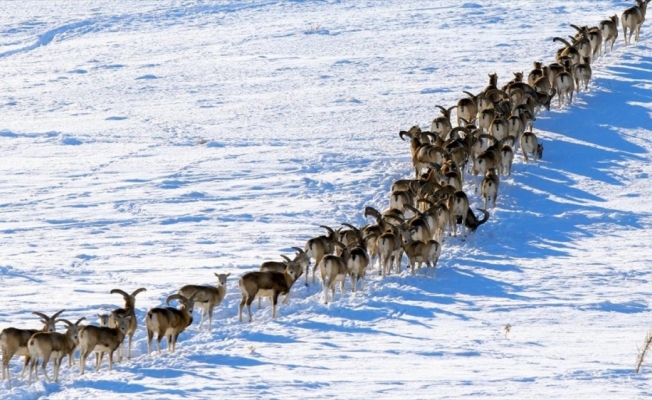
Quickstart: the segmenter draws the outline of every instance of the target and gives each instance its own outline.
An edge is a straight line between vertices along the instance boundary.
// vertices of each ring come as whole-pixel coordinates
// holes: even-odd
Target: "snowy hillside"
[[[110,290],[146,288],[137,298],[138,328],[130,361],[79,376],[79,367],[62,366],[59,383],[19,379],[23,358],[11,360],[12,388],[0,381],[1,398],[281,398],[647,398],[651,364],[635,375],[634,362],[650,325],[650,261],[652,145],[652,24],[644,23],[639,43],[625,47],[621,29],[613,51],[595,61],[589,91],[576,94],[573,106],[541,112],[533,127],[545,147],[543,160],[527,164],[518,152],[511,176],[501,181],[498,203],[487,222],[467,238],[445,237],[436,277],[411,276],[408,272],[383,278],[372,268],[364,291],[346,295],[325,306],[320,284],[293,287],[289,304],[280,306],[275,320],[269,303],[253,310],[253,323],[238,323],[238,277],[324,233],[320,226],[365,225],[364,206],[387,209],[391,183],[413,175],[409,145],[397,133],[416,124],[427,130],[439,111],[435,106],[452,107],[466,90],[477,94],[495,72],[502,86],[517,72],[529,73],[534,60],[551,63],[560,45],[551,39],[575,34],[569,24],[592,25],[633,5],[634,1],[430,1],[426,0],[90,1],[4,1],[0,21],[0,302],[0,327],[39,328],[34,311],[97,323],[96,315],[123,306],[123,298]],[[230,273],[225,301],[216,310],[211,332],[194,324],[181,334],[176,353],[148,356],[144,316],[185,284],[215,284],[214,272]],[[466,184],[474,211],[483,200]]]

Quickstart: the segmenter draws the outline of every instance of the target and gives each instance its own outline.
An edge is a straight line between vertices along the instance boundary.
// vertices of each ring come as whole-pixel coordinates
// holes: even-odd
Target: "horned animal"
[[[511,176],[511,170],[514,156],[514,152],[511,146],[507,145],[503,145],[501,148],[501,173],[505,176]]]
[[[631,44],[631,40],[632,34],[635,34],[635,41],[639,41],[640,30],[642,25],[645,20],[647,6],[650,0],[636,0],[637,5],[627,9],[622,13],[621,20],[624,35],[625,45]],[[629,28],[629,37],[627,32]]]
[[[257,295],[268,297],[272,300],[273,313],[272,318],[277,318],[277,308],[278,298],[281,294],[286,296],[285,301],[287,301],[287,296],[292,286],[298,277],[297,271],[289,265],[283,273],[268,271],[255,271],[246,273],[240,278],[238,282],[242,297],[239,307],[239,321],[242,322],[242,310],[246,304],[249,316],[249,322],[253,321],[250,306]]]
[[[565,103],[571,104],[573,99],[573,95],[575,88],[574,79],[571,73],[566,68],[565,70],[556,75],[556,88],[558,96],[560,109]]]
[[[544,76],[543,69],[543,63],[536,60],[533,64],[533,68],[531,71],[528,75],[528,84],[533,87],[536,80]]]
[[[607,53],[607,46],[610,45],[609,50],[611,51],[613,50],[613,46],[618,36],[618,15],[614,15],[605,20],[602,21],[598,24],[602,32],[604,46],[604,52]]]
[[[127,331],[128,343],[128,353],[127,358],[130,359],[131,355],[132,339],[137,327],[137,320],[135,312],[135,306],[136,296],[140,293],[146,291],[145,287],[137,289],[130,295],[126,292],[120,289],[114,289],[109,292],[112,294],[119,294],[123,296],[125,303],[124,307],[113,310],[111,314],[112,317],[109,326],[115,326],[115,320],[114,316],[123,316],[130,315],[129,326]],[[122,349],[120,349],[120,359],[122,356]]]
[[[571,23],[570,26],[579,31],[575,37],[577,39],[585,38],[589,41],[590,47],[592,51],[592,55],[590,58],[590,62],[593,62],[598,55],[600,55],[603,39],[602,30],[598,27],[592,27],[584,26],[580,27]]]
[[[560,64],[564,56],[570,58],[572,65],[580,61],[581,54],[577,47],[570,43],[566,40],[562,38],[558,37],[554,37],[552,42],[561,42],[566,46],[557,51],[556,57],[556,61]],[[589,52],[590,54],[590,47]]]
[[[361,282],[360,289],[364,289],[366,270],[370,262],[370,258],[365,248],[364,243],[358,243],[358,245],[343,253],[342,256],[346,264],[351,283],[351,288],[352,292],[356,292],[358,280]]]
[[[331,298],[334,302],[335,292],[335,286],[339,281],[341,288],[341,295],[344,295],[345,280],[348,274],[348,270],[347,263],[343,256],[327,255],[321,261],[319,267],[323,287],[324,299],[324,303],[328,305],[328,290],[330,289],[332,294]],[[340,243],[336,243],[336,246],[340,247],[344,251],[351,251]]]
[[[575,86],[578,92],[579,92],[583,85],[585,90],[588,90],[588,84],[591,79],[592,75],[592,71],[590,63],[588,57],[583,57],[583,61],[573,66],[573,75],[575,82]]]
[[[42,361],[41,368],[44,376],[48,382],[52,382],[46,371],[46,366],[52,356],[53,360],[53,371],[54,381],[57,382],[58,378],[59,370],[63,357],[67,356],[72,358],[73,354],[79,343],[78,336],[80,322],[86,318],[82,317],[73,324],[69,321],[65,319],[59,319],[55,322],[65,322],[68,326],[66,333],[50,332],[39,332],[34,334],[28,341],[28,350],[31,358],[30,365],[30,383],[32,380],[32,371],[38,380],[38,373],[37,364],[40,358]]]
[[[447,109],[438,105],[435,107],[439,108],[442,114],[441,116],[434,119],[431,124],[430,132],[437,135],[441,140],[446,140],[449,132],[452,128],[451,119],[451,111],[457,106],[452,106]]]
[[[151,355],[151,343],[155,334],[157,335],[157,346],[158,354],[161,355],[161,342],[164,336],[167,341],[168,351],[171,353],[175,351],[178,336],[191,324],[193,319],[192,315],[195,298],[194,293],[189,299],[179,294],[173,294],[167,297],[166,302],[169,306],[171,300],[177,300],[182,305],[179,309],[171,307],[158,307],[149,310],[146,316],[147,342],[148,355]]]
[[[290,260],[287,256],[281,255],[284,260],[283,262],[268,261],[261,264],[259,271],[265,272],[276,272],[283,273],[288,267],[294,270],[296,274],[296,281],[300,278],[303,273],[304,268],[304,264],[302,261],[304,253],[300,253],[294,260]],[[262,297],[269,297],[271,302],[271,297],[266,295],[272,292],[262,293],[258,293],[258,308],[261,309],[261,301]],[[283,304],[287,304],[289,296],[289,292],[284,295],[284,299]]]
[[[113,355],[116,349],[120,349],[129,326],[130,315],[120,316],[122,315],[114,315],[112,320],[116,322],[113,327],[88,325],[83,327],[79,330],[79,347],[81,348],[80,361],[80,375],[84,375],[86,360],[92,351],[96,353],[96,362],[95,371],[99,370],[104,353],[108,351],[109,363],[109,370],[112,370],[113,364]]]
[[[457,105],[457,125],[461,126],[462,119],[469,121],[471,121],[477,117],[478,109],[478,103],[479,97],[483,94],[476,95],[475,95],[466,91],[463,92],[469,96],[458,100]]]
[[[400,266],[402,254],[400,231],[401,227],[395,226],[389,229],[378,238],[377,243],[380,261],[379,275],[387,275],[391,273],[392,265],[396,265],[397,273],[400,273]]]
[[[542,157],[543,150],[543,146],[539,144],[536,135],[532,132],[525,132],[521,138],[521,148],[525,161],[529,162],[528,154],[532,155],[535,161]]]
[[[315,278],[317,266],[323,257],[328,254],[332,254],[334,250],[333,242],[337,241],[337,232],[329,227],[322,225],[319,226],[327,230],[328,234],[327,236],[323,235],[307,240],[305,247],[305,251],[310,259],[314,259],[315,263],[312,270],[312,283],[315,283]],[[306,273],[306,286],[308,283],[308,270]]]
[[[470,208],[467,211],[467,215],[464,223],[467,228],[470,232],[474,232],[476,229],[487,221],[489,217],[489,213],[484,209],[478,209],[483,215],[482,219],[478,219]]]
[[[497,170],[493,168],[487,171],[482,182],[481,192],[484,202],[484,208],[487,209],[487,204],[490,200],[492,203],[492,207],[495,208],[498,193],[499,183],[499,178]]]
[[[226,283],[230,273],[223,274],[213,273],[217,278],[217,286],[197,285],[186,285],[179,289],[178,294],[186,298],[190,298],[194,293],[195,301],[195,307],[201,310],[201,319],[198,328],[200,329],[208,314],[208,330],[212,329],[212,318],[214,308],[220,305],[226,294]]]
[[[61,310],[50,317],[40,312],[31,312],[40,317],[43,326],[40,330],[32,329],[20,329],[11,327],[3,329],[0,335],[0,348],[2,351],[2,379],[8,381],[9,388],[11,389],[11,381],[9,371],[9,362],[15,355],[24,356],[24,360],[23,369],[20,375],[22,379],[30,361],[30,355],[28,349],[28,341],[36,332],[55,332],[56,318],[66,310]]]
[[[408,263],[413,275],[418,267],[420,273],[423,264],[425,264],[427,268],[425,274],[427,277],[429,268],[433,268],[436,274],[436,265],[441,253],[441,247],[439,243],[432,239],[427,241],[415,240],[411,237],[410,232],[406,231],[403,235],[403,248],[408,259]]]

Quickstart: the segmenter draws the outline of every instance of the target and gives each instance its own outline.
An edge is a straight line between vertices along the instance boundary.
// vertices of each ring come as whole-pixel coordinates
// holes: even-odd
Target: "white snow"
[[[572,106],[540,113],[534,128],[545,148],[543,161],[526,164],[518,153],[511,177],[501,180],[498,204],[487,223],[466,238],[445,237],[436,279],[402,273],[381,279],[373,268],[364,290],[323,305],[321,284],[293,287],[289,305],[281,305],[275,320],[268,305],[254,311],[253,323],[239,323],[237,277],[325,232],[318,225],[337,227],[343,222],[364,226],[363,207],[387,208],[392,181],[413,176],[409,146],[397,133],[417,124],[426,129],[439,112],[434,105],[453,106],[465,90],[478,93],[495,71],[502,86],[518,71],[529,73],[533,61],[552,62],[558,45],[551,39],[576,33],[568,24],[592,25],[633,5],[632,1],[557,1],[300,0],[194,1],[25,0],[4,2],[0,20],[0,299],[0,327],[39,327],[34,311],[50,314],[65,308],[62,317],[97,324],[96,314],[124,305],[122,298],[109,290],[147,288],[137,299],[138,328],[131,360],[81,376],[64,362],[58,383],[19,379],[23,359],[11,360],[12,388],[0,382],[0,396],[7,399],[144,398],[645,398],[651,395],[649,364],[637,375],[633,364],[650,324],[650,238],[652,65],[651,26],[645,22],[639,43],[625,47],[621,29],[615,48],[593,65],[594,77],[588,92],[577,93]],[[199,319],[180,336],[176,354],[148,355],[143,317],[186,283],[213,284],[216,271],[231,272],[225,302],[216,309],[212,332],[196,329]],[[483,202],[467,182],[473,210]]]

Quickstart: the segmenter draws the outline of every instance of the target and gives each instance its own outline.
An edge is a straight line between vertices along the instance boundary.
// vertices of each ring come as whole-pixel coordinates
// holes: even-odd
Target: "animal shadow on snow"
[[[595,194],[577,187],[580,181],[592,181],[591,186],[607,185],[626,188],[627,180],[627,165],[632,162],[645,162],[649,160],[646,149],[629,140],[623,130],[642,128],[651,124],[647,109],[632,106],[632,102],[650,102],[652,92],[637,85],[639,81],[652,82],[652,59],[647,58],[644,62],[639,61],[629,69],[628,64],[606,68],[608,77],[594,79],[589,86],[589,92],[581,92],[577,97],[586,102],[586,107],[579,106],[577,101],[565,112],[555,112],[554,108],[535,124],[535,131],[545,146],[544,158],[537,163],[515,165],[513,183],[502,188],[508,199],[513,198],[515,204],[507,217],[492,221],[481,227],[472,240],[482,254],[500,255],[507,259],[514,257],[535,259],[569,254],[567,244],[579,236],[592,237],[599,233],[595,227],[614,225],[630,229],[642,228],[641,219],[650,215],[610,208],[606,201]]]

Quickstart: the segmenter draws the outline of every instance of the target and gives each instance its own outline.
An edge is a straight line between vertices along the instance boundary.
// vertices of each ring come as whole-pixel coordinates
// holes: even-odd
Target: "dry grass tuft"
[[[652,343],[652,331],[646,335],[646,336],[643,347],[640,349],[637,357],[636,364],[635,373],[639,373],[645,358],[647,352],[650,347],[651,347]]]

